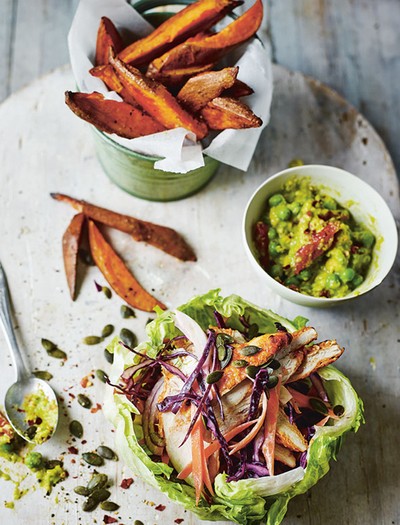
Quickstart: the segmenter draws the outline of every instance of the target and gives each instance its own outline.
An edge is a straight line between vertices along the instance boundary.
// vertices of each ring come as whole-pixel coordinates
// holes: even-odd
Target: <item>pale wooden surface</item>
[[[94,292],[93,279],[103,280],[94,268],[86,276],[80,299],[73,305],[67,298],[60,251],[60,236],[73,212],[49,199],[48,191],[69,192],[122,211],[174,226],[192,240],[200,257],[197,265],[183,265],[149,247],[134,245],[122,235],[114,238],[144,285],[153,288],[169,306],[175,306],[192,295],[220,285],[225,294],[235,292],[286,315],[302,314],[310,318],[322,337],[336,337],[348,349],[339,366],[349,376],[365,401],[367,425],[346,440],[337,465],[307,496],[297,497],[289,507],[287,525],[399,525],[400,462],[395,446],[399,422],[399,264],[385,282],[368,297],[339,309],[319,312],[294,306],[268,293],[257,280],[240,247],[240,213],[253,190],[267,173],[283,167],[291,158],[307,151],[307,161],[329,161],[329,149],[320,150],[318,126],[302,138],[295,131],[308,115],[300,93],[296,102],[296,121],[287,131],[289,138],[283,136],[283,123],[276,112],[247,175],[224,168],[202,193],[182,202],[164,204],[148,203],[126,195],[107,181],[95,160],[89,130],[63,107],[61,92],[74,86],[68,70],[55,73],[7,102],[0,112],[1,205],[0,256],[9,276],[18,321],[33,367],[48,368],[55,376],[53,384],[67,402],[57,440],[44,448],[51,456],[66,450],[66,418],[77,417],[84,422],[88,445],[77,445],[81,453],[103,442],[112,445],[112,435],[101,414],[90,415],[68,398],[68,392],[80,393],[79,380],[95,367],[107,368],[100,347],[83,347],[81,337],[100,330],[111,318],[118,328],[126,325],[142,336],[146,313],[128,324],[119,318],[119,299],[103,300]],[[396,154],[399,65],[398,40],[399,2],[391,1],[329,2],[276,0],[269,4],[274,53],[277,61],[320,78],[349,97],[383,134],[395,158]],[[64,40],[73,10],[73,2],[2,0],[0,7],[0,71],[2,97],[67,59]],[[18,503],[14,512],[1,506],[11,497],[12,487],[0,480],[0,523],[40,525],[44,523],[83,525],[102,522],[103,511],[88,516],[80,511],[80,499],[70,495],[70,488],[90,476],[88,467],[72,463],[68,453],[65,461],[71,476],[64,491],[58,488],[50,498],[43,498],[40,489]],[[355,138],[346,147],[347,131],[335,133],[342,150],[333,152],[333,160],[361,175],[386,196],[398,218],[398,191],[393,167],[378,138],[365,122],[370,145],[364,152]],[[173,524],[175,518],[184,518],[184,525],[198,522],[137,481],[126,493],[114,489],[112,498],[122,504],[119,523],[127,525],[139,517],[146,525]],[[65,368],[44,356],[38,341],[44,336],[54,340],[70,354]],[[129,474],[119,464],[108,464],[106,468],[116,485]],[[0,351],[0,369],[8,368],[0,393],[12,379],[9,356]],[[209,204],[214,202],[213,237],[204,231],[204,216],[210,221]],[[98,382],[86,392],[94,399],[101,396],[103,387]],[[157,512],[148,501],[166,504],[165,512]],[[314,102],[323,103],[327,95],[316,90]],[[235,265],[227,262],[228,254],[235,259]],[[51,35],[50,42],[44,32],[46,26]],[[317,116],[322,120],[325,104]],[[220,205],[235,201],[235,207]],[[60,136],[66,142],[60,150]],[[369,361],[374,357],[376,368]]]

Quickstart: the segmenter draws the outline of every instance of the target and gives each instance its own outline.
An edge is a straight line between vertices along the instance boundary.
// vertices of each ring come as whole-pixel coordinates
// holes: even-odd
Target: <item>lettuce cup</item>
[[[335,459],[345,433],[357,430],[363,421],[363,404],[347,378],[331,364],[344,352],[335,340],[316,343],[317,333],[302,316],[290,321],[268,310],[262,309],[237,296],[221,297],[217,289],[194,298],[174,311],[158,312],[158,317],[147,326],[148,340],[131,349],[116,338],[108,349],[115,354],[109,389],[104,408],[106,415],[115,426],[117,451],[128,466],[145,481],[204,520],[228,520],[245,525],[264,523],[277,525],[283,520],[290,499],[305,492],[328,472],[330,460]]]

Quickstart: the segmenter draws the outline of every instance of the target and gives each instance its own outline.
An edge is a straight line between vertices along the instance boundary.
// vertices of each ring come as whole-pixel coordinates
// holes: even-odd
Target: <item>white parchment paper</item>
[[[109,136],[117,143],[139,153],[163,158],[155,163],[155,167],[160,170],[184,173],[204,165],[203,153],[224,163],[245,171],[249,165],[262,130],[269,121],[269,114],[272,95],[272,71],[270,54],[256,38],[246,46],[245,51],[236,63],[239,67],[238,78],[254,89],[254,94],[245,98],[246,103],[263,121],[263,125],[259,128],[240,130],[225,130],[216,135],[209,145],[204,149],[200,143],[196,143],[193,133],[181,128],[133,139],[126,139],[113,134]],[[124,0],[81,0],[69,32],[68,41],[71,65],[78,89],[83,92],[91,92],[96,91],[115,100],[122,100],[117,93],[110,92],[101,80],[90,75],[89,71],[94,65],[94,61],[97,32],[101,17],[106,16],[111,19],[126,41],[133,41],[150,33],[153,27]]]

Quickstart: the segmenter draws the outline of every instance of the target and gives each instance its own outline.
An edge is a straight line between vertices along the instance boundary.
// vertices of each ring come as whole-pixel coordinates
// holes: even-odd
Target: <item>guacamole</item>
[[[294,177],[286,182],[281,191],[270,196],[266,204],[265,212],[255,226],[254,239],[260,263],[266,271],[280,283],[298,292],[317,297],[344,297],[358,287],[364,280],[371,264],[375,238],[372,232],[362,224],[356,222],[349,211],[343,207],[332,197],[324,193],[322,188],[313,186],[308,177]]]
[[[25,397],[21,408],[25,411],[25,420],[29,426],[26,432],[27,436],[33,441],[38,444],[43,443],[51,437],[57,424],[58,416],[58,408],[56,403],[48,398],[42,389],[38,389],[38,390]]]

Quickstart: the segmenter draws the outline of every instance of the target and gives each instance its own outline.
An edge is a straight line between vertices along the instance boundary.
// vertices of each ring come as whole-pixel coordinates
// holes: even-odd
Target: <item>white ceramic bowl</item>
[[[344,170],[335,167],[319,165],[305,165],[284,170],[266,180],[254,193],[247,204],[243,221],[243,231],[245,250],[253,266],[268,287],[285,299],[304,306],[323,307],[334,305],[354,298],[366,293],[379,285],[389,272],[394,262],[396,256],[398,240],[396,225],[392,214],[383,198],[369,185],[357,177]],[[286,287],[278,282],[261,267],[258,261],[257,254],[252,235],[254,225],[260,218],[265,208],[268,197],[281,190],[285,182],[295,175],[302,177],[308,177],[312,183],[322,188],[327,195],[331,196],[344,207],[350,210],[356,220],[370,229],[376,237],[371,266],[363,283],[348,295],[341,298],[330,298],[309,296]]]

